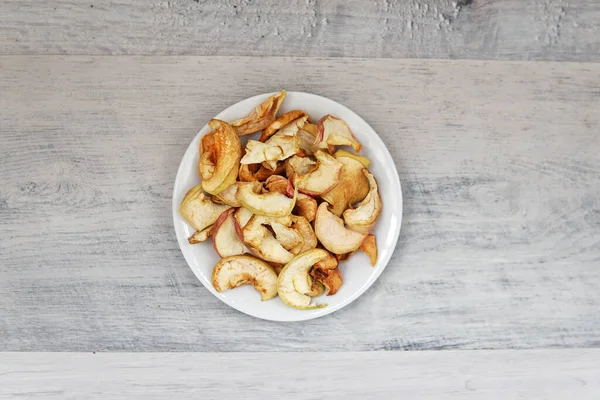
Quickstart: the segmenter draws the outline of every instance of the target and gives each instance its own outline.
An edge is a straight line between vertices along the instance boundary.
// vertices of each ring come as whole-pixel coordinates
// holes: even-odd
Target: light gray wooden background
[[[426,399],[455,396],[531,398],[589,398],[598,392],[600,361],[596,350],[543,350],[551,348],[600,348],[600,63],[600,3],[594,0],[352,1],[228,1],[38,1],[8,0],[0,2],[0,351],[153,352],[208,352],[188,358],[224,368],[257,365],[255,356],[237,353],[234,358],[223,358],[215,352],[252,352],[281,366],[298,361],[315,364],[324,357],[335,372],[333,389],[364,399],[364,386],[347,386],[340,366],[355,362],[354,376],[377,382],[379,399],[397,392]],[[169,203],[176,169],[188,143],[207,120],[227,106],[249,96],[282,88],[319,93],[351,107],[371,124],[391,150],[403,184],[405,212],[400,242],[388,267],[376,284],[351,306],[317,321],[283,324],[254,320],[227,307],[205,290],[185,264],[173,234]],[[142,375],[163,360],[146,355],[109,354],[98,364],[85,356],[0,353],[0,397],[105,398],[116,384],[125,399],[148,393],[184,393],[181,385],[166,378],[155,384]],[[397,382],[365,372],[370,362],[400,375],[408,373],[397,366],[408,362],[423,379]],[[139,372],[108,374],[96,387],[84,383],[97,372],[114,368]],[[446,382],[430,370],[440,362],[459,372]],[[119,386],[124,376],[139,378],[138,392]],[[559,390],[546,391],[563,376],[574,376]],[[384,350],[455,350],[476,352],[388,352]],[[465,364],[479,356],[483,367],[465,370]],[[465,381],[487,379],[478,392]],[[167,365],[178,367],[182,359],[165,357]],[[484,369],[497,371],[492,386]],[[191,398],[199,386],[183,386]],[[222,369],[215,371],[209,382],[218,382]],[[541,375],[522,375],[530,367]],[[304,398],[319,397],[309,390]],[[73,362],[69,372],[61,366]]]

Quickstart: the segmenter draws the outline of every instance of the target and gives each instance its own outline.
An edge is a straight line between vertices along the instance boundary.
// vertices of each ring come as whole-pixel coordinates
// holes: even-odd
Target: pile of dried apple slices
[[[295,110],[277,115],[287,91],[281,91],[259,105],[247,117],[230,123],[214,119],[209,122],[210,132],[201,138],[198,170],[202,183],[188,191],[180,206],[180,213],[196,231],[188,240],[191,245],[211,239],[216,251],[222,259],[213,267],[212,285],[219,293],[249,283],[259,292],[263,301],[279,296],[284,303],[297,309],[312,309],[326,306],[314,303],[313,298],[323,294],[334,295],[343,283],[338,264],[359,249],[368,255],[373,266],[377,263],[376,237],[370,234],[381,212],[382,206],[376,180],[369,171],[369,159],[358,155],[362,147],[345,122],[328,114],[315,124],[303,110]],[[259,140],[250,139],[243,148],[239,137],[260,132]],[[350,146],[355,154],[339,149],[335,146]]]

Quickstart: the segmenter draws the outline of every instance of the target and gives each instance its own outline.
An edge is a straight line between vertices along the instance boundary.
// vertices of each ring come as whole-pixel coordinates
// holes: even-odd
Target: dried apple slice
[[[339,182],[332,190],[322,196],[323,199],[332,205],[332,212],[339,216],[351,205],[364,199],[367,195],[369,191],[369,182],[362,171],[369,166],[369,160],[365,157],[357,156],[342,150],[334,154],[335,157],[342,165]]]
[[[278,193],[286,195],[288,194],[288,189],[289,181],[285,177],[278,175],[273,175],[268,177],[265,182],[265,186],[268,191],[272,193]]]
[[[246,153],[242,159],[241,157],[241,164],[256,164],[265,162],[269,162],[273,163],[280,160],[284,160],[296,154],[299,150],[299,142],[296,136],[290,136],[278,133],[277,133],[265,142],[261,142],[253,140],[249,140],[246,146]]]
[[[251,211],[255,214],[274,217],[282,217],[291,214],[296,202],[297,194],[297,189],[295,190],[293,199],[279,193],[270,193],[260,194],[261,189],[255,185],[257,183],[245,182],[240,181],[236,197],[244,207]]]
[[[294,179],[294,185],[303,193],[310,195],[322,195],[330,191],[338,184],[342,166],[342,164],[329,154],[322,151],[318,151],[314,154],[317,159],[317,168],[306,174],[300,176],[296,175]]]
[[[201,231],[197,231],[193,234],[188,239],[189,244],[195,244],[206,241],[211,236],[213,225],[210,225],[210,226],[206,228]]]
[[[303,248],[304,240],[297,230],[286,226],[278,221],[273,221],[270,225],[274,232],[277,240],[285,249],[289,251],[295,248]]]
[[[294,122],[290,128],[296,127],[296,131],[303,126],[308,118],[305,113],[301,110],[293,110],[283,114],[264,129],[259,140],[262,142],[264,142],[270,137],[274,134],[293,122]],[[292,133],[295,135],[296,132]]]
[[[348,157],[353,159],[361,163],[364,167],[368,169],[370,165],[370,161],[367,157],[363,156],[356,155],[342,149],[341,149],[339,150],[338,150],[333,154],[335,158],[339,160],[343,157]]]
[[[354,231],[346,228],[341,218],[329,211],[327,202],[322,202],[318,208],[315,220],[315,233],[320,242],[326,249],[335,254],[342,254],[354,251],[359,248],[366,235]]]
[[[294,208],[292,212],[296,215],[306,218],[310,223],[315,219],[318,205],[316,200],[312,197],[302,193],[298,193],[298,197]]]
[[[229,205],[233,207],[241,207],[241,203],[235,197],[237,192],[238,186],[238,182],[236,182],[230,186],[219,194],[213,197],[213,201],[217,203]]]
[[[197,230],[202,231],[206,228],[215,223],[220,214],[231,207],[227,205],[215,204],[202,190],[202,186],[198,185],[188,191],[181,204],[179,210],[181,215],[185,218],[187,222]]]
[[[299,254],[308,250],[310,250],[317,247],[318,240],[311,225],[307,219],[301,216],[293,216],[293,222],[291,228],[295,230],[300,236],[303,240],[301,244],[297,247],[292,248],[290,251],[293,254]]]
[[[355,138],[347,124],[343,120],[329,115],[327,115],[318,122],[319,133],[316,139],[316,143],[321,147],[325,148],[328,145],[345,145],[352,146],[355,152],[359,153],[362,148],[362,146],[359,141]]]
[[[295,215],[306,218],[307,222],[311,222],[315,219],[318,204],[316,200],[310,196],[306,195],[302,193],[298,193],[296,203],[292,213]],[[265,183],[267,189],[269,192],[285,194],[289,197],[293,196],[294,191],[290,181],[284,177],[276,175],[269,177]]]
[[[327,276],[319,279],[320,282],[325,286],[326,290],[327,296],[330,296],[336,294],[341,286],[342,286],[343,282],[340,270],[337,268],[330,271]]]
[[[283,302],[287,305],[299,309],[312,309],[325,307],[325,304],[311,304],[312,300],[310,296],[306,294],[298,292],[294,284],[295,281],[299,287],[303,281],[309,282],[309,272],[313,265],[327,257],[328,255],[327,251],[320,249],[312,249],[297,256],[286,265],[280,273],[277,280],[278,293]]]
[[[353,230],[364,234],[368,234],[375,224],[382,210],[382,204],[378,189],[377,183],[372,174],[365,169],[363,172],[369,182],[370,188],[368,195],[363,199],[357,208],[344,211],[343,218],[348,227]]]
[[[243,228],[242,233],[243,239],[253,253],[266,261],[285,264],[293,258],[293,254],[288,251],[273,235],[265,226],[278,222],[285,225],[291,223],[291,217],[276,218],[254,215],[250,219]]]
[[[234,216],[235,209],[232,208],[222,213],[215,223],[212,234],[214,249],[220,257],[224,257],[243,254],[249,252],[248,250],[241,240],[242,233],[238,222]]]
[[[367,254],[370,260],[371,266],[375,266],[377,261],[378,255],[378,251],[376,241],[376,237],[373,235],[368,235],[362,243],[360,247],[360,250]]]
[[[338,259],[330,253],[327,258],[315,264],[314,268],[312,269],[311,274],[315,279],[323,284],[327,290],[327,296],[335,295],[343,283],[341,274],[338,268]]]
[[[293,180],[295,176],[300,176],[305,175],[313,171],[318,167],[317,163],[308,157],[301,157],[295,155],[285,160],[285,168],[287,177]]]
[[[256,174],[259,169],[259,165],[257,164],[241,164],[240,166],[239,173],[238,177],[240,182],[254,182],[258,181]]]
[[[235,129],[238,135],[241,136],[257,132],[269,126],[275,119],[278,111],[286,95],[286,91],[283,90],[278,93],[270,97],[258,106],[246,117],[235,121],[231,124]]]
[[[202,188],[207,192],[213,195],[216,195],[225,190],[236,181],[241,157],[241,146],[239,138],[231,126],[223,121],[214,119],[209,122],[209,127],[214,130],[213,137],[214,142],[211,146],[211,150],[203,152],[200,157],[198,168],[202,181]]]
[[[273,235],[269,233],[268,237],[265,237],[259,246],[254,247],[250,247],[250,251],[258,257],[266,261],[271,262],[284,264],[290,261],[294,256],[291,252],[287,251],[276,239]]]
[[[274,298],[277,294],[277,275],[271,267],[266,263],[254,257],[246,255],[234,255],[222,259],[215,265],[212,275],[212,282],[213,286],[218,292],[222,292],[228,289],[233,289],[242,285],[251,284],[261,295],[261,299],[264,301]]]
[[[236,211],[234,216],[238,222],[239,226],[243,229],[254,214],[246,208],[241,207],[236,210]]]

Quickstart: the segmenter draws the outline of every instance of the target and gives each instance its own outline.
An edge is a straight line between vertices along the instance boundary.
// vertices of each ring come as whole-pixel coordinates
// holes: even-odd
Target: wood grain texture
[[[0,353],[0,399],[42,398],[47,399],[163,399],[167,398],[190,399],[254,399],[277,398],[310,399],[396,399],[401,398],[433,400],[453,398],[470,399],[556,399],[596,399],[600,390],[600,350],[573,350],[517,351],[482,351],[323,353],[286,354],[282,353],[121,353],[117,354],[45,353]]]
[[[390,0],[374,1],[352,0],[321,1],[317,0],[265,1],[237,0],[36,0],[3,0],[0,4],[0,54],[42,54],[212,55],[424,58],[600,61],[600,3],[596,0]]]
[[[0,350],[57,351],[322,351],[600,347],[600,134],[600,65],[571,63],[206,57],[120,57],[0,56]],[[242,98],[283,88],[318,93],[343,103],[365,118],[387,143],[401,176],[405,202],[401,239],[389,266],[372,288],[353,304],[327,317],[303,323],[270,323],[242,315],[219,301],[201,286],[183,260],[174,236],[170,208],[172,186],[179,161],[194,135],[213,115]]]

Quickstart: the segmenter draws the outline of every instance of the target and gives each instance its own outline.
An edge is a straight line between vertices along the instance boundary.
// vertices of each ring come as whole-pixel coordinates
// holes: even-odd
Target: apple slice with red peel
[[[230,208],[230,206],[218,204],[214,203],[203,191],[201,185],[198,185],[188,191],[181,204],[179,210],[181,215],[185,218],[187,222],[197,230],[202,231],[206,228],[215,223],[221,213]]]
[[[324,148],[328,145],[345,145],[352,146],[355,152],[359,153],[362,148],[361,144],[354,136],[347,124],[343,120],[329,115],[327,115],[318,122],[319,133],[316,140],[320,147]]]
[[[243,229],[254,214],[246,208],[241,207],[236,210],[234,215],[241,229],[242,228]]]
[[[293,110],[283,114],[264,129],[259,140],[263,143],[270,138],[273,134],[283,132],[289,135],[296,135],[297,131],[305,124],[308,118],[303,110]]]
[[[325,304],[313,304],[311,296],[300,292],[296,289],[295,282],[302,289],[307,289],[309,281],[309,272],[313,265],[327,257],[328,255],[327,251],[320,249],[312,249],[301,254],[293,258],[283,269],[280,273],[277,280],[278,292],[281,299],[286,305],[299,309],[312,309],[325,307]],[[310,290],[302,290],[307,292]]]
[[[229,205],[233,207],[241,207],[241,203],[236,199],[236,195],[238,187],[238,182],[236,182],[230,186],[219,194],[213,197],[213,201],[217,203]]]
[[[347,152],[341,150],[336,152],[334,156],[342,165],[339,182],[332,190],[322,196],[323,199],[332,205],[332,212],[340,217],[344,211],[353,204],[363,200],[367,195],[369,191],[369,182],[362,170],[369,165],[369,160],[365,157],[353,155]]]
[[[379,196],[377,183],[373,175],[366,170],[363,170],[364,176],[369,180],[370,189],[368,194],[355,209],[349,209],[343,212],[343,218],[347,226],[351,229],[359,233],[368,234],[374,226],[382,210],[382,204],[380,196]]]
[[[283,90],[278,93],[270,97],[254,109],[250,114],[243,118],[235,121],[232,124],[239,136],[250,134],[263,130],[273,122],[276,118],[277,113],[286,95],[287,91]]]
[[[323,202],[318,208],[315,220],[315,233],[320,242],[326,249],[335,254],[342,254],[354,251],[359,248],[366,235],[356,232],[345,227],[342,219],[338,217],[329,210],[327,202]]]
[[[210,225],[210,226],[201,231],[197,231],[193,234],[188,239],[189,244],[195,244],[206,241],[211,236],[212,230],[213,225]]]
[[[378,255],[378,251],[376,241],[376,237],[373,235],[368,235],[360,246],[360,250],[367,254],[370,260],[371,266],[375,266],[377,261]]]
[[[334,188],[338,184],[342,166],[342,164],[329,154],[322,151],[318,151],[314,154],[317,159],[317,168],[306,174],[294,177],[294,185],[299,191],[305,194],[319,196],[325,194]]]
[[[219,218],[214,225],[212,234],[213,244],[215,250],[219,256],[224,257],[243,254],[249,252],[245,245],[240,239],[242,232],[238,222],[234,216],[235,209],[232,208],[224,212]]]
[[[304,217],[311,223],[315,218],[318,204],[316,200],[310,196],[306,195],[302,193],[298,193],[298,195],[295,206],[292,212],[293,214]],[[269,177],[265,183],[268,192],[285,194],[289,197],[293,197],[294,189],[290,181],[284,177],[276,175]]]
[[[209,127],[215,131],[208,134],[212,136],[207,142],[211,149],[204,150],[205,144],[203,141],[203,152],[200,157],[198,168],[202,181],[202,188],[207,192],[215,196],[229,187],[236,181],[241,157],[241,145],[238,137],[232,126],[225,122],[220,120],[213,119],[209,123]]]
[[[264,301],[274,298],[277,294],[277,275],[273,269],[266,263],[254,257],[246,255],[235,255],[221,259],[215,266],[212,273],[212,282],[213,286],[218,292],[222,292],[228,289],[232,289],[247,284],[251,284],[261,295],[261,299]]]
[[[267,193],[261,194],[262,184],[256,185],[256,183],[244,182],[240,181],[236,197],[243,206],[255,214],[274,217],[282,217],[291,214],[296,202],[297,194],[297,190],[295,190],[293,198],[287,196],[279,193]]]

